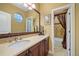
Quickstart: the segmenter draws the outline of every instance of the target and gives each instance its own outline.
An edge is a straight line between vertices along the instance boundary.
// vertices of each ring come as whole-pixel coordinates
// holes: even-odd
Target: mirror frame
[[[30,7],[36,12],[39,14],[39,32],[26,32],[14,33],[10,33],[4,34],[0,34],[0,40],[2,38],[6,38],[11,37],[24,35],[34,34],[38,34],[36,33],[40,34],[40,25],[41,27],[40,22],[41,24],[40,17],[40,12],[36,9],[32,8],[29,4],[28,6]]]
[[[40,22],[41,22],[40,19],[40,12],[38,10],[34,9],[32,10],[36,11],[39,15],[39,33],[40,31],[40,25],[41,27]]]

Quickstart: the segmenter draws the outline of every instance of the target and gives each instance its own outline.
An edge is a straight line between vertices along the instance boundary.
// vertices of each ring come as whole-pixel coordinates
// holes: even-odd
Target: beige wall
[[[51,25],[45,25],[44,22],[44,16],[48,14],[51,14],[52,13],[52,9],[62,6],[66,5],[67,4],[59,3],[47,3],[43,4],[40,4],[40,8],[41,18],[41,25],[45,27],[44,28],[45,34],[47,34],[51,35]],[[49,40],[49,47],[51,51],[52,49],[52,43],[51,42],[53,41]]]
[[[75,23],[76,27],[76,55],[78,55],[79,57],[79,4],[76,4],[76,25]]]

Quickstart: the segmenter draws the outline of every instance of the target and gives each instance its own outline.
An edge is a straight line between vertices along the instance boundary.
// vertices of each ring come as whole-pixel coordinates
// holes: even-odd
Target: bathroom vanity
[[[38,35],[30,37],[26,38],[22,38],[21,40],[15,42],[7,43],[0,45],[0,56],[46,56],[48,54],[49,48],[49,36],[47,35]],[[1,46],[2,46],[2,47],[1,48]]]
[[[49,44],[48,37],[43,40],[34,45],[28,49],[17,55],[20,56],[46,56],[48,54],[49,48]]]

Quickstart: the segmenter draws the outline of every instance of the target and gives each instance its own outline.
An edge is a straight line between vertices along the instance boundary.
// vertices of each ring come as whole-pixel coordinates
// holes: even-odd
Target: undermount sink
[[[21,49],[24,45],[28,45],[30,42],[30,40],[21,40],[23,41],[18,41],[9,45],[8,47],[10,48],[17,49]]]

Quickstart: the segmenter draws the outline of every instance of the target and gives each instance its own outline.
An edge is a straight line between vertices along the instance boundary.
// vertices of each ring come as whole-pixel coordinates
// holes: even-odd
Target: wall
[[[79,4],[76,4],[76,25],[75,23],[76,27],[76,55],[79,56]]]
[[[48,3],[42,4],[41,2],[40,7],[41,19],[41,25],[44,26],[44,30],[45,34],[49,34],[51,37],[51,25],[45,25],[44,22],[44,16],[48,14],[51,14],[52,13],[52,9],[62,6],[67,5],[63,3]],[[49,47],[51,51],[52,49],[52,42],[50,38],[49,43]]]

